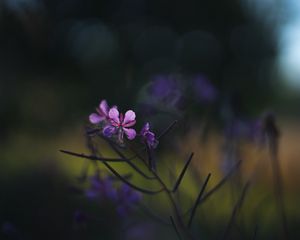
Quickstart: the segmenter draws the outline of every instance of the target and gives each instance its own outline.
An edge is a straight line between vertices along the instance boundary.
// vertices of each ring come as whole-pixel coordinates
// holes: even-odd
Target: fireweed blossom
[[[142,129],[140,133],[142,140],[150,149],[152,149],[156,148],[158,144],[158,140],[156,138],[154,133],[150,131],[150,124],[147,122]]]
[[[98,108],[96,108],[96,112],[98,113],[94,113],[90,114],[89,119],[89,121],[93,124],[98,124],[104,121],[108,121],[109,120],[109,116],[108,116],[110,108],[109,107],[106,100],[102,100],[100,103]],[[116,108],[115,106],[112,108]]]
[[[103,132],[104,136],[109,137],[110,137],[115,134],[117,134],[119,142],[123,143],[124,134],[125,132],[125,134],[129,140],[133,140],[136,136],[136,132],[133,128],[129,128],[133,126],[134,126],[136,122],[135,118],[136,118],[135,112],[131,110],[129,110],[125,113],[125,117],[121,112],[120,114],[117,108],[111,108],[108,113],[109,119],[109,124],[104,127]]]

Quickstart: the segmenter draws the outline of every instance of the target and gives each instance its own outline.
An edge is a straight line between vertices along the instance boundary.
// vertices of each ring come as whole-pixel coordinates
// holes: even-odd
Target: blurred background
[[[296,0],[233,0],[229,1],[205,0],[170,1],[148,0],[0,0],[0,183],[1,187],[0,212],[1,239],[98,239],[111,239],[115,229],[100,222],[85,228],[78,233],[74,218],[81,208],[90,208],[89,204],[70,190],[71,186],[77,185],[76,178],[80,173],[84,161],[62,155],[58,149],[68,149],[77,152],[87,152],[84,131],[90,113],[94,112],[101,99],[107,99],[110,105],[117,105],[123,110],[134,109],[138,116],[137,128],[141,127],[144,121],[150,121],[156,131],[160,132],[174,120],[179,120],[178,127],[158,149],[158,154],[165,158],[164,164],[171,165],[174,157],[178,158],[176,165],[179,169],[187,155],[194,150],[198,160],[194,163],[200,177],[209,172],[216,176],[215,182],[221,177],[223,171],[233,158],[241,158],[247,162],[243,170],[243,179],[255,175],[254,182],[260,187],[248,198],[267,202],[261,224],[261,239],[275,239],[278,234],[271,229],[278,225],[274,205],[270,167],[264,149],[247,138],[255,133],[251,124],[262,118],[267,111],[275,114],[281,134],[279,154],[283,174],[287,213],[290,224],[292,239],[299,237],[300,210],[298,206],[300,198],[298,186],[300,166],[298,160],[300,152],[298,145],[300,128],[299,122],[300,84],[300,2]],[[220,205],[220,210],[211,211],[201,223],[208,229],[199,235],[210,236],[230,215],[231,199],[221,204],[217,199],[206,207],[211,210]],[[132,230],[126,239],[145,239],[144,231],[152,232],[162,227],[146,220],[140,231]],[[234,141],[246,138],[238,149],[239,154],[228,152]],[[161,231],[161,236],[149,236],[149,239],[167,238],[173,234],[172,229]],[[187,184],[186,190],[191,198],[197,195],[196,188]],[[256,221],[252,215],[246,212],[246,222]],[[163,204],[156,209],[163,212]],[[232,131],[239,136],[232,138]],[[98,209],[100,216],[104,212]]]

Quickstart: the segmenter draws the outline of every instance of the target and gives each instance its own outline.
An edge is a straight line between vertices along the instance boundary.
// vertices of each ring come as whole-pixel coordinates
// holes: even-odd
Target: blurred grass
[[[240,230],[250,237],[253,232],[255,225],[259,226],[260,238],[273,236],[276,240],[280,226],[275,202],[269,160],[265,149],[259,149],[250,144],[241,144],[241,155],[243,164],[238,175],[233,176],[220,190],[199,207],[193,230],[208,237],[217,237],[221,232],[216,232],[214,228],[224,229],[229,219],[232,210],[240,194],[240,189],[249,178],[251,182],[251,186],[241,211],[238,216],[238,223],[249,227]],[[27,172],[28,174],[39,173],[36,179],[38,181],[43,177],[43,173],[54,173],[54,176],[63,176],[65,186],[78,185],[76,178],[80,173],[85,160],[62,154],[58,149],[65,149],[80,153],[88,153],[85,143],[84,131],[80,123],[70,126],[57,134],[45,137],[27,132],[13,132],[8,139],[0,148],[2,155],[0,172],[2,181],[6,182],[7,188]],[[177,139],[175,144],[169,144],[170,150],[159,153],[158,170],[170,187],[174,184],[176,178],[179,174],[190,152],[194,151],[195,155],[191,166],[180,187],[179,194],[180,206],[184,212],[190,208],[196,198],[201,185],[207,174],[211,172],[212,176],[207,188],[209,190],[223,177],[220,168],[222,138],[217,134],[212,134],[204,141],[199,140],[200,131],[192,127],[192,132],[187,134],[182,138]],[[299,222],[300,210],[298,206],[300,199],[298,184],[299,180],[299,164],[297,160],[300,150],[297,145],[299,141],[297,122],[281,120],[280,122],[282,135],[280,149],[280,159],[284,177],[285,188],[284,193],[287,215],[295,235],[298,236],[299,230],[295,227]],[[160,214],[167,216],[171,214],[169,205],[163,193],[157,196],[144,196],[144,203]],[[148,181],[135,174],[132,181],[141,186],[145,186],[152,189],[158,189],[159,185]],[[122,163],[115,163],[115,167],[121,173],[126,174],[134,171]],[[102,152],[107,156],[115,156],[111,150],[103,147]],[[204,227],[198,230],[197,223]]]

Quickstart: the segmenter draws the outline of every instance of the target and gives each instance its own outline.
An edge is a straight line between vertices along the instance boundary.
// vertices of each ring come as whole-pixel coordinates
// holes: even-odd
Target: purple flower
[[[182,99],[183,99],[181,86],[179,82],[174,76],[168,75],[157,75],[150,84],[148,90],[148,92],[153,102],[153,103],[162,104],[165,106],[173,107],[177,108],[178,107],[182,104]]]
[[[141,194],[134,190],[126,184],[122,184],[118,192],[118,197],[119,203],[117,209],[117,213],[121,216],[127,216],[133,208],[141,199]]]
[[[199,75],[193,80],[192,85],[193,83],[192,87],[195,93],[197,99],[199,100],[207,103],[212,102],[216,99],[217,95],[217,91],[213,85],[211,83],[206,77],[202,75]]]
[[[262,131],[262,124],[260,119],[252,120],[247,120],[235,119],[229,123],[225,128],[225,136],[230,139],[234,138],[239,139],[246,139],[252,141],[261,141],[263,136]]]
[[[155,135],[154,133],[150,131],[150,124],[147,122],[142,129],[140,133],[141,136],[144,143],[145,142],[148,146],[148,147],[153,149],[157,147],[158,143],[158,141],[155,137]]]
[[[136,118],[135,112],[131,110],[129,110],[125,113],[125,117],[121,112],[120,114],[117,108],[111,108],[108,113],[109,119],[110,124],[104,127],[103,132],[104,136],[110,137],[114,134],[118,133],[118,138],[120,142],[123,142],[124,132],[129,140],[133,140],[134,139],[136,135],[136,131],[129,127],[132,127],[136,122],[135,118]]]
[[[109,200],[116,201],[117,199],[117,192],[115,188],[113,187],[111,178],[108,177],[104,179],[102,179],[97,175],[96,175],[90,178],[90,187],[87,191],[86,189],[85,195],[91,200]]]
[[[108,105],[106,100],[102,100],[100,103],[98,108],[96,108],[96,112],[98,113],[92,113],[89,117],[89,121],[93,124],[97,124],[103,121],[107,121],[109,118],[108,114],[110,109]],[[116,108],[115,106],[112,108]]]

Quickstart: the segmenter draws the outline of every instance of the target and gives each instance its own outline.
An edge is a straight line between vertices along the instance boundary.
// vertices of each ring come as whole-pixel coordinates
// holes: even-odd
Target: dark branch
[[[164,136],[173,129],[173,127],[177,124],[177,120],[175,120],[172,124],[165,129],[157,138],[158,140]]]
[[[172,216],[170,216],[170,220],[175,231],[177,235],[179,240],[183,240],[182,239],[181,237],[178,229]]]
[[[153,194],[157,194],[163,191],[164,191],[164,189],[156,190],[150,190],[141,188],[137,186],[136,186],[128,181],[128,180],[123,177],[112,167],[106,162],[104,160],[103,164],[117,177],[123,182],[134,189],[143,193],[153,195]]]
[[[172,192],[176,192],[176,191],[178,188],[182,180],[189,165],[193,157],[194,153],[191,153],[191,154],[186,162],[184,167],[181,172],[176,182],[172,191]]]
[[[93,160],[104,162],[125,162],[124,159],[116,158],[110,158],[98,157],[93,155],[89,155],[81,154],[73,152],[66,150],[60,150],[60,152],[77,157]]]
[[[205,190],[209,180],[211,176],[211,173],[209,173],[205,180],[205,181],[201,189],[199,194],[193,207],[192,210],[188,224],[188,227],[190,227],[192,223],[194,217],[198,206]]]
[[[158,221],[163,224],[168,226],[172,225],[167,221],[165,221],[167,220],[159,216],[155,213],[149,208],[147,206],[140,203],[139,204],[140,208],[144,211],[143,212],[151,217],[155,220]]]
[[[201,198],[200,203],[203,203],[208,198],[215,192],[220,188],[222,187],[235,171],[240,165],[241,163],[241,159],[229,172],[216,186],[209,191]]]
[[[204,202],[214,193],[225,184],[228,179],[229,179],[236,169],[240,166],[241,162],[241,159],[229,172],[218,184],[209,191],[200,199],[199,204],[203,203]],[[184,217],[192,211],[192,208],[190,208],[184,213]]]
[[[105,139],[111,147],[122,159],[138,173],[145,178],[151,180],[155,180],[155,177],[153,176],[149,176],[147,175],[141,170],[133,163],[129,160],[127,158],[114,144],[114,143],[110,141],[111,140],[105,138]]]
[[[235,221],[238,211],[241,207],[244,201],[246,193],[249,187],[249,182],[247,182],[244,187],[243,189],[240,197],[233,209],[229,222],[225,230],[223,237],[224,240],[228,238],[230,232],[233,224]]]

